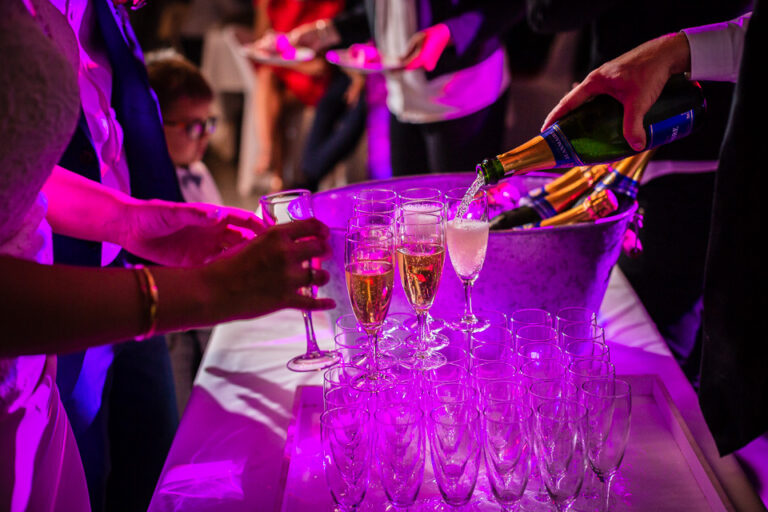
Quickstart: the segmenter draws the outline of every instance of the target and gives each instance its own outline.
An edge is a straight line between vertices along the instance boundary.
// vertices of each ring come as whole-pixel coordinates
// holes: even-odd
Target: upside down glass
[[[262,218],[267,225],[281,224],[314,217],[310,190],[294,189],[263,196],[259,201],[261,209]],[[312,317],[310,311],[303,311],[306,335],[306,352],[290,360],[287,364],[288,369],[297,372],[317,371],[336,364],[340,359],[340,355],[335,351],[324,351],[319,348],[313,326]],[[316,287],[307,287],[302,290],[305,295],[314,297],[316,293]],[[307,261],[306,265],[308,269],[315,263]]]
[[[376,427],[375,450],[381,482],[388,499],[396,509],[409,507],[415,502],[423,481],[426,452],[426,434],[423,413],[419,407],[404,403],[395,403],[380,408],[374,414]]]
[[[481,450],[479,427],[479,415],[475,402],[466,401],[441,405],[430,412],[428,426],[433,469],[440,492],[445,502],[452,507],[461,507],[470,501],[476,484],[479,469]]]
[[[369,416],[365,409],[354,407],[339,407],[327,410],[320,417],[322,443],[323,447],[323,462],[326,480],[333,498],[343,512],[356,510],[365,497],[369,481],[371,458],[370,436],[368,424]]]
[[[535,414],[534,446],[540,472],[548,493],[558,511],[566,510],[580,492],[583,483],[587,465],[585,441],[586,409],[579,403],[567,400],[557,399],[544,401],[538,408]]]
[[[582,399],[587,411],[586,445],[589,464],[601,483],[600,490],[600,511],[607,511],[609,507],[611,484],[623,459],[629,436],[631,416],[631,387],[625,380],[610,378],[588,380],[582,384]]]
[[[527,485],[531,470],[532,447],[530,441],[531,410],[528,406],[511,402],[497,402],[488,404],[483,411],[483,444],[487,474],[493,495],[504,510],[511,510],[522,497]]]

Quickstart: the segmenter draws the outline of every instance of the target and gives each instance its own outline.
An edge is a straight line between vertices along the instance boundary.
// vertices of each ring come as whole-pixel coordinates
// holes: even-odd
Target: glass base
[[[357,377],[351,382],[351,386],[355,389],[372,393],[382,391],[391,387],[395,384],[395,377],[384,370],[378,369],[380,370],[369,370],[364,374]]]
[[[397,337],[392,334],[383,334],[378,337],[378,349],[381,351],[388,351],[398,348],[402,343],[402,339]]]
[[[318,371],[334,365],[341,361],[341,354],[337,351],[327,351],[311,352],[295,357],[289,361],[286,365],[289,370],[296,372],[307,372]]]
[[[446,357],[442,354],[438,352],[434,352],[427,350],[421,350],[415,349],[410,352],[401,360],[401,364],[412,369],[419,370],[429,370],[441,367],[447,363]]]
[[[483,318],[481,313],[470,316],[462,314],[457,314],[446,318],[446,323],[454,329],[466,332],[478,332],[487,329],[491,324],[490,320],[486,318]]]

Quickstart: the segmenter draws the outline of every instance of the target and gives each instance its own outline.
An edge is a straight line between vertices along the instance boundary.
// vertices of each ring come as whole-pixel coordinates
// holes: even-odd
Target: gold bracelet
[[[157,324],[157,312],[159,301],[159,295],[157,286],[154,278],[149,268],[142,265],[135,265],[134,267],[141,292],[143,305],[146,304],[148,315],[147,329],[141,334],[134,339],[137,341],[141,341],[153,336],[155,332]]]

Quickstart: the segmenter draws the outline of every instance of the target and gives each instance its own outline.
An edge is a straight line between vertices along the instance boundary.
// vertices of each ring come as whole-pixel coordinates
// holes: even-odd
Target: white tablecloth
[[[295,391],[298,385],[322,385],[321,373],[300,374],[287,371],[285,361],[304,350],[304,330],[300,311],[282,311],[260,319],[222,324],[215,329],[151,504],[150,512],[169,511],[277,511],[280,507],[287,456],[284,452],[291,418]],[[704,454],[737,510],[757,510],[763,505],[733,456],[720,458],[701,414],[695,394],[623,275],[615,268],[600,313],[600,321],[605,327],[617,373],[655,373],[661,377]],[[324,314],[317,314],[315,324],[320,345],[331,346],[332,331]]]

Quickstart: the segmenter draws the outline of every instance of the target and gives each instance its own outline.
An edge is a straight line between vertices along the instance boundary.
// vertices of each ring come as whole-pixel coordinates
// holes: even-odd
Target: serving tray
[[[630,436],[625,457],[614,482],[612,511],[729,511],[734,509],[661,380],[656,375],[625,375],[619,377],[629,381],[632,387],[632,420]],[[283,471],[284,492],[282,496],[281,511],[286,512],[334,510],[334,503],[325,481],[322,464],[319,419],[323,409],[322,388],[318,386],[302,386],[297,389],[294,405],[294,417],[288,433]],[[418,501],[421,510],[441,510],[439,493],[432,471],[431,462],[427,456],[424,478]],[[374,472],[365,499],[360,508],[365,511],[383,511],[387,509],[387,500]],[[493,502],[483,464],[472,500],[475,509],[486,509]]]

